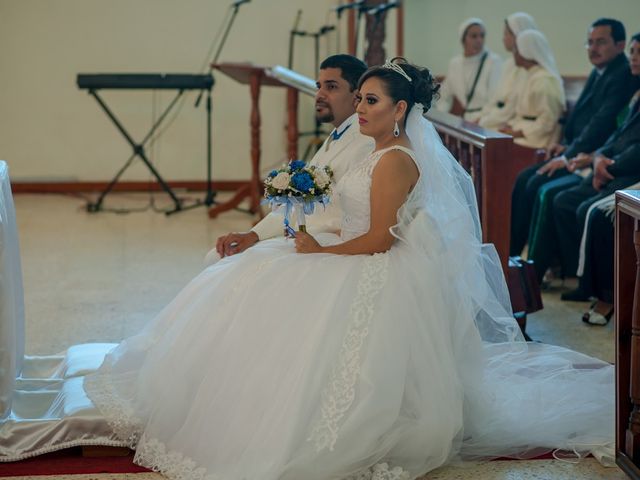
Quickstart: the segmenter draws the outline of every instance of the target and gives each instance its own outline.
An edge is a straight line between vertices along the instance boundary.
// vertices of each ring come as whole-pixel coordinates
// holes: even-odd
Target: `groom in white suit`
[[[352,164],[365,157],[375,149],[373,139],[360,134],[358,120],[355,111],[358,80],[368,67],[360,60],[349,55],[339,54],[327,58],[320,65],[319,77],[316,83],[318,89],[315,97],[316,119],[323,123],[332,123],[334,129],[314,156],[310,163],[321,166],[328,165],[333,171],[336,184]],[[219,237],[215,248],[206,256],[205,263],[210,264],[223,257],[239,253],[254,245],[259,241],[283,235],[283,216],[275,213],[270,213],[248,232],[235,232]],[[342,213],[335,200],[325,209],[320,208],[312,215],[307,218],[307,228],[309,233],[328,232],[337,232],[340,228],[341,217]]]

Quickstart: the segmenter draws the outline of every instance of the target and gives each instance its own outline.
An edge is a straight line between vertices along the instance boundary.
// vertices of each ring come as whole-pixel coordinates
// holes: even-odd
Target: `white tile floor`
[[[93,341],[116,342],[136,332],[166,304],[188,280],[201,270],[204,255],[221,233],[248,229],[253,219],[245,213],[232,211],[210,221],[203,207],[169,216],[151,211],[123,215],[111,213],[88,214],[84,209],[85,202],[81,197],[54,195],[16,195],[15,200],[20,240],[26,307],[26,351],[30,354],[47,354],[59,352],[74,344]],[[579,318],[588,304],[572,304],[559,301],[560,288],[545,294],[545,310],[529,317],[528,331],[534,339],[567,346],[612,362],[614,358],[613,327],[591,327],[582,323]],[[494,462],[471,468],[444,467],[425,476],[425,480],[475,479],[479,480],[552,479],[624,479],[624,475],[616,468],[602,468],[591,458],[577,465],[547,460]],[[107,199],[106,206],[143,207],[148,204],[148,194],[112,194]],[[125,478],[131,475],[72,476],[75,480]],[[171,206],[163,193],[153,195],[160,207]],[[159,477],[155,474],[136,474],[136,480]]]

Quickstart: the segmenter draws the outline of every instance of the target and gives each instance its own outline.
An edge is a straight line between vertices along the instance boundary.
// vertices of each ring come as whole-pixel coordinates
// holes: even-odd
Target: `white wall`
[[[507,54],[502,45],[502,34],[505,16],[517,11],[525,11],[534,16],[539,27],[547,36],[556,56],[557,63],[563,75],[587,75],[590,67],[584,47],[588,26],[598,17],[611,17],[621,20],[625,25],[628,37],[640,31],[640,0],[634,0],[461,0],[404,0],[405,10],[405,51],[411,61],[428,66],[437,74],[445,74],[449,59],[461,50],[457,32],[459,24],[468,17],[480,17],[486,22],[488,34],[487,41],[489,48],[503,56]]]
[[[0,0],[0,157],[9,163],[13,180],[80,181],[109,180],[130,154],[130,149],[92,97],[76,87],[76,73],[142,72],[172,72],[197,73],[207,58],[207,51],[229,8],[230,0]],[[338,2],[329,0],[255,0],[242,6],[220,61],[249,61],[263,65],[286,65],[289,34],[297,9],[304,10],[299,29],[313,31],[326,23],[335,23],[335,17],[328,9]],[[214,180],[243,179],[249,177],[249,117],[250,105],[248,87],[239,84],[219,73],[215,74],[213,128]],[[193,107],[196,93],[190,92],[176,121],[153,149],[153,159],[164,178],[172,180],[205,180],[205,118],[204,101],[198,110]],[[100,93],[137,140],[150,128],[154,104],[159,111],[176,92],[166,91],[154,95],[147,91],[104,91]],[[262,140],[264,169],[285,159],[286,145],[285,89],[264,88],[262,92],[261,105],[263,116]],[[314,78],[312,39],[299,39],[296,43],[295,69]],[[301,129],[311,129],[313,114],[311,97],[303,96],[300,103]],[[146,168],[138,161],[123,178],[129,180],[147,180],[150,176]],[[335,36],[322,42],[320,56],[336,52]],[[345,23],[341,35],[346,42]]]

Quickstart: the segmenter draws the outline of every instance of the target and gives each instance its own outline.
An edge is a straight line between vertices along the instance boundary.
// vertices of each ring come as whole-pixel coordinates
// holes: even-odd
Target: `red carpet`
[[[109,457],[83,457],[80,448],[74,448],[51,453],[17,462],[5,463],[0,463],[0,477],[7,477],[25,475],[50,475],[73,474],[114,473],[137,473],[151,471],[133,463],[133,453],[127,456]]]
[[[6,477],[26,475],[51,475],[74,474],[115,473],[138,473],[151,471],[133,463],[133,452],[126,456],[102,457],[83,457],[80,447],[52,453],[17,462],[5,463],[0,463],[0,477]],[[552,452],[538,457],[531,460],[553,459]],[[501,458],[496,461],[512,461],[515,459]]]

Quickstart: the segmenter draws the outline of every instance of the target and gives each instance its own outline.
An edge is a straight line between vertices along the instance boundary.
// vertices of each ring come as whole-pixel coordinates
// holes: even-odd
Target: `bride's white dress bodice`
[[[381,157],[390,150],[395,149],[403,151],[414,159],[414,153],[409,149],[399,145],[375,151],[356,164],[352,165],[336,186],[336,191],[343,213],[341,228],[341,240],[347,241],[362,235],[369,230],[371,213],[370,208],[370,191],[373,171]]]

